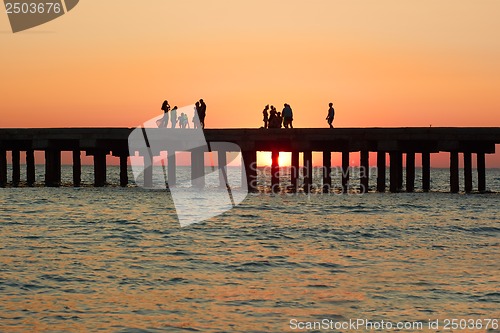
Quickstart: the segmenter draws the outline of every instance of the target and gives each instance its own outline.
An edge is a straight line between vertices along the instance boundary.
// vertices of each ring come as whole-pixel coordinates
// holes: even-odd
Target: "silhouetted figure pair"
[[[293,112],[290,106],[291,105],[289,105],[285,103],[284,106],[283,111],[282,109],[283,124],[285,128],[293,128],[293,123],[292,125],[293,119]]]
[[[328,123],[330,128],[334,128],[332,124],[335,116],[335,111],[333,105],[334,104],[330,102],[329,105],[328,114],[326,118],[326,119]]]
[[[196,103],[196,111],[197,111],[200,124],[201,128],[205,128],[206,107],[206,105],[202,98],[201,100],[200,98],[199,102]]]
[[[182,112],[178,119],[180,127],[180,128],[185,129],[186,127],[189,128],[191,128],[190,127],[187,114],[183,113]]]

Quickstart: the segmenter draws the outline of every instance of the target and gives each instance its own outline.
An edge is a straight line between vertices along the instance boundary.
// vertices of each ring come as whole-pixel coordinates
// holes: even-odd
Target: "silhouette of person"
[[[162,128],[166,128],[168,125],[168,113],[170,110],[170,106],[167,100],[166,100],[162,103],[161,110],[165,111],[164,112],[164,114],[162,118],[156,121],[158,127]]]
[[[290,106],[291,105],[289,105],[285,103],[282,112],[283,120],[283,124],[285,128],[293,128],[292,122],[293,120],[293,112]]]
[[[271,105],[271,108],[269,118],[268,128],[277,128],[277,114],[276,109],[275,107]]]
[[[276,123],[275,128],[281,128],[283,124],[283,118],[280,112],[277,112],[277,115],[275,119],[276,119]]]
[[[184,113],[181,113],[179,117],[178,118],[180,128],[184,129],[186,126],[184,119]]]
[[[198,100],[195,104],[194,110],[194,114],[192,120],[193,124],[193,128],[195,129],[200,127],[199,115],[200,111],[200,103]]]
[[[335,116],[335,111],[333,105],[334,104],[330,102],[329,105],[328,114],[326,118],[327,121],[330,127],[330,128],[334,128],[332,124]]]
[[[171,128],[175,128],[177,123],[177,106],[173,106],[175,107],[169,112],[171,113],[170,116],[171,124],[172,122]]]
[[[270,105],[266,105],[263,111],[263,115],[264,127],[266,129],[268,128],[269,116],[268,112],[269,106]]]
[[[199,101],[200,105],[199,118],[201,126],[204,130],[205,126],[206,108],[206,105],[202,98]]]
[[[165,100],[162,104],[161,110],[169,112],[168,111],[170,110],[170,106],[167,100]]]

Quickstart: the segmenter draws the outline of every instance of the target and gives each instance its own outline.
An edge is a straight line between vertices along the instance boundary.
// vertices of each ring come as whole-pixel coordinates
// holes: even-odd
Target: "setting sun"
[[[258,166],[271,166],[272,164],[271,152],[258,152],[257,156],[257,160]],[[290,166],[291,164],[291,153],[289,152],[281,152],[280,151],[278,163],[279,161],[279,166]]]

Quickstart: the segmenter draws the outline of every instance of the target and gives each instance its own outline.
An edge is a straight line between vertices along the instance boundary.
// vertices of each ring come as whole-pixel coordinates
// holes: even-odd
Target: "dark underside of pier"
[[[406,191],[412,192],[415,187],[415,154],[422,154],[422,187],[424,191],[430,191],[430,154],[444,152],[450,153],[450,192],[459,192],[459,154],[463,154],[465,192],[472,192],[472,158],[474,153],[477,160],[478,192],[486,191],[485,172],[485,154],[495,154],[495,145],[500,143],[500,128],[482,128],[346,128],[324,129],[313,128],[283,129],[205,129],[202,136],[193,139],[194,133],[201,133],[190,129],[146,129],[142,132],[145,136],[144,142],[130,141],[129,137],[134,130],[130,128],[64,128],[0,129],[0,186],[20,185],[20,153],[26,152],[27,186],[35,186],[35,151],[45,151],[45,186],[58,186],[61,181],[61,151],[73,151],[73,185],[81,186],[81,151],[94,157],[94,186],[104,186],[106,182],[106,155],[120,156],[121,173],[120,186],[128,185],[128,158],[132,155],[144,156],[145,160],[151,160],[163,151],[168,151],[168,182],[170,186],[175,185],[175,151],[191,151],[193,181],[204,177],[204,153],[216,147],[219,165],[225,165],[227,148],[219,148],[228,146],[215,144],[223,142],[230,144],[242,153],[245,176],[242,182],[251,192],[257,189],[257,151],[272,151],[272,191],[280,191],[278,158],[280,152],[292,152],[292,169],[299,169],[299,153],[303,153],[304,178],[301,187],[308,193],[312,184],[312,152],[323,152],[323,191],[331,191],[331,152],[342,152],[342,189],[347,192],[349,181],[349,153],[360,152],[360,167],[369,170],[369,152],[377,152],[377,191],[384,192],[386,188],[386,154],[390,155],[389,172],[390,191],[397,192],[403,189],[403,155],[406,154]],[[369,174],[365,171],[360,178],[360,191],[367,191]],[[7,180],[7,151],[11,151],[12,181]],[[298,190],[297,172],[291,172],[291,190]],[[146,186],[151,184],[152,170],[144,169],[144,181]],[[182,140],[194,141],[197,145],[186,145]],[[196,186],[203,186],[204,182],[197,181]]]

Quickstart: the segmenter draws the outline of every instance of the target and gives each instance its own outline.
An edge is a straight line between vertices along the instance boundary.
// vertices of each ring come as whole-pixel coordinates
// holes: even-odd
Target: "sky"
[[[279,109],[287,102],[294,109],[294,127],[328,127],[325,120],[329,102],[333,102],[336,110],[335,127],[456,126],[500,126],[500,2],[496,0],[471,1],[467,0],[380,1],[336,0],[255,0],[248,2],[229,0],[151,0],[143,2],[124,0],[82,1],[66,15],[36,28],[12,34],[6,13],[0,13],[0,127],[134,127],[159,114],[162,101],[167,98],[171,105],[185,106],[203,97],[207,104],[207,128],[257,128],[262,126],[262,109],[267,104],[274,104]],[[494,156],[488,158],[500,167],[500,158]]]

